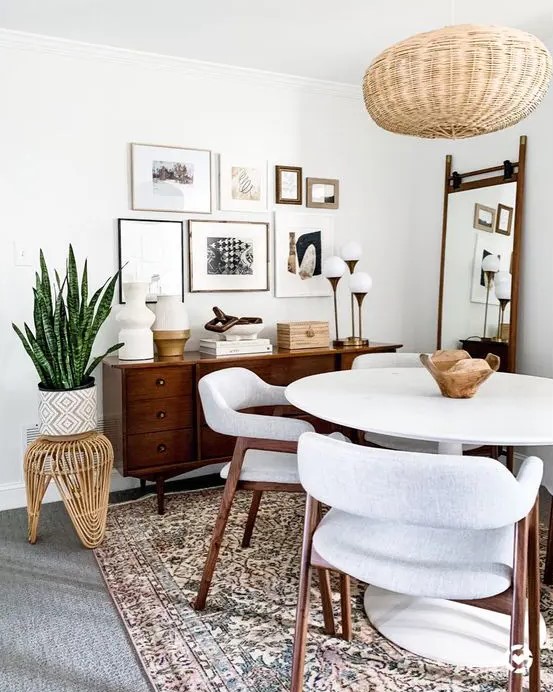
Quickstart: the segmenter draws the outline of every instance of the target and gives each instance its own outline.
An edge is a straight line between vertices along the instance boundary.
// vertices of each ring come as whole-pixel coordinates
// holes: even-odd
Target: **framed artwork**
[[[265,222],[257,222],[202,220],[189,220],[189,284],[191,292],[250,291],[269,291],[268,247],[269,243],[269,224]]]
[[[275,202],[278,204],[285,204],[302,205],[302,167],[284,166],[277,165],[275,168]]]
[[[495,232],[507,236],[511,236],[513,215],[513,207],[512,207],[499,203],[497,209],[496,217]]]
[[[512,246],[505,239],[500,236],[484,236],[478,234],[476,238],[470,298],[471,302],[478,303],[486,303],[486,285],[484,273],[481,267],[483,259],[490,254],[494,254],[498,256],[500,261],[500,271],[510,271],[511,265]],[[492,285],[489,296],[489,305],[499,305]]]
[[[275,296],[280,297],[298,297],[327,296],[331,294],[330,282],[322,276],[322,265],[324,260],[333,254],[334,238],[333,217],[313,214],[277,214],[275,228]]]
[[[475,202],[474,211],[473,227],[478,230],[486,231],[492,233],[494,232],[496,213],[495,209]]]
[[[267,161],[259,160],[248,161],[243,158],[220,155],[220,162],[219,178],[220,186],[220,209],[228,211],[247,211],[254,212],[267,210]]]
[[[184,301],[183,249],[183,222],[177,221],[134,219],[118,218],[118,255],[119,267],[123,267],[119,282],[119,302],[124,304],[125,300],[123,284],[130,281],[146,281],[151,285],[146,302],[156,302],[158,293],[181,295]]]
[[[335,179],[306,178],[306,206],[311,208],[334,209],[338,209],[339,205],[339,181]]]
[[[131,171],[132,209],[144,211],[188,212],[211,213],[211,151],[205,150],[159,145],[151,145],[132,143],[131,148]]]

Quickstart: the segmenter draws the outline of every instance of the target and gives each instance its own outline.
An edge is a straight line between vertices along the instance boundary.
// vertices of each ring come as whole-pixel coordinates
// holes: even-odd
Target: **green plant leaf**
[[[106,350],[104,354],[100,356],[95,357],[87,369],[84,374],[84,381],[91,375],[94,370],[101,362],[106,356],[124,346],[123,342],[115,345]]]
[[[52,313],[52,299],[51,284],[48,270],[44,256],[43,250],[40,248],[39,256],[39,260],[41,272],[41,287],[43,291],[46,306],[50,313]]]
[[[24,326],[30,348],[34,356],[33,362],[36,360],[40,367],[39,374],[41,369],[43,371],[45,378],[40,380],[47,386],[51,386],[56,387],[57,385],[53,372],[47,358],[40,348],[35,338],[27,324],[25,322]]]
[[[19,328],[12,322],[12,327],[18,336],[21,341],[26,352],[30,358],[39,376],[40,381],[44,382],[46,385],[48,378],[31,346],[28,342],[26,338]]]

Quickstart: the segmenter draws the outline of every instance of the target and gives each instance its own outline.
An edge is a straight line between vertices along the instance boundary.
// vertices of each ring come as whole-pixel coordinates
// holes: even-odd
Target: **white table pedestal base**
[[[510,616],[441,599],[419,598],[399,594],[369,585],[365,594],[364,605],[371,624],[385,637],[399,646],[420,656],[440,662],[471,667],[505,667],[508,661]],[[541,638],[543,647],[547,638],[545,623],[542,617],[541,622]]]

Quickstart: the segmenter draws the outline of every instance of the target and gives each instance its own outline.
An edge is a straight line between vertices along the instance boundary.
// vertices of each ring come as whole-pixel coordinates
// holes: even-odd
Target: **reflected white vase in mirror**
[[[186,307],[180,295],[166,295],[160,294],[157,299],[157,303],[153,308],[155,315],[155,321],[153,327],[153,335],[158,355],[164,357],[177,357],[182,356],[186,343],[190,336],[189,318]]]
[[[151,328],[156,316],[146,305],[146,298],[149,286],[149,282],[129,282],[124,284],[124,294],[127,302],[117,315],[116,319],[120,326],[118,342],[123,342],[124,346],[119,349],[119,359],[124,360],[147,360],[152,359],[154,354],[153,345],[153,336]]]

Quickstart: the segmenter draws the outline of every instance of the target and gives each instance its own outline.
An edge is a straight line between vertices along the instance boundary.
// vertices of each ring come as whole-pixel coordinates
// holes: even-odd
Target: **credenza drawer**
[[[191,367],[163,367],[159,368],[152,367],[142,369],[130,370],[126,376],[126,389],[127,399],[134,401],[144,399],[184,396],[191,396],[193,384],[193,372]]]
[[[185,428],[191,428],[193,424],[193,403],[191,395],[186,397],[158,398],[146,400],[131,400],[128,404],[126,414],[126,429],[128,434],[135,434]]]
[[[133,470],[183,463],[193,460],[195,455],[194,444],[194,435],[192,429],[181,429],[151,433],[127,435],[127,473],[131,474]]]

